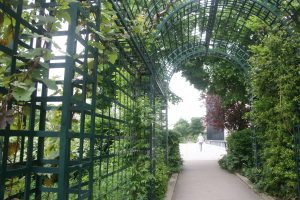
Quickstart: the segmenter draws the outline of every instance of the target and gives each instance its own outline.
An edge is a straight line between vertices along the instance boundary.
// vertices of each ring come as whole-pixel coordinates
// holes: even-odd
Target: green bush
[[[179,172],[182,166],[182,161],[180,155],[179,146],[179,142],[181,134],[176,131],[169,131],[168,143],[168,147],[169,157],[168,162],[166,162],[166,147],[165,149],[166,141],[165,132],[157,132],[157,137],[161,139],[157,142],[156,157],[156,165],[155,178],[154,176],[155,182],[155,199],[161,200],[164,199],[167,189],[168,181],[170,177],[173,173]]]
[[[174,173],[178,172],[181,170],[182,166],[182,160],[180,154],[179,146],[181,134],[176,131],[170,129],[169,134],[168,144],[169,152],[168,167],[171,174]]]
[[[231,172],[235,172],[238,168],[237,167],[239,162],[237,158],[232,155],[228,154],[229,155],[224,155],[222,159],[219,160],[219,164],[222,168],[227,170]]]
[[[241,172],[241,174],[245,176],[253,183],[258,183],[261,177],[261,170],[255,167],[252,167],[248,168],[243,168]],[[262,188],[258,185],[255,186],[259,189]]]
[[[300,87],[300,79],[299,72],[300,68],[298,52],[300,48],[300,37],[299,32],[292,36],[283,30],[272,30],[264,37],[260,37],[261,43],[251,47],[252,55],[250,61],[252,66],[251,71],[251,88],[252,94],[255,98],[252,103],[251,117],[252,123],[256,129],[257,140],[259,145],[260,167],[260,179],[255,183],[263,190],[283,200],[288,199],[295,199],[297,195],[296,189],[297,181],[295,157],[294,136],[293,127],[300,122],[299,113],[300,97],[299,93]]]
[[[167,187],[169,178],[170,177],[170,173],[166,164],[165,160],[165,156],[164,153],[166,152],[161,150],[157,155],[156,163],[155,182],[155,196],[157,200],[163,200],[167,191]]]
[[[227,139],[227,155],[226,155],[219,161],[219,165],[223,168],[228,170],[232,172],[239,170],[240,170],[244,167],[248,167],[252,166],[253,162],[252,160],[253,156],[252,147],[251,130],[247,129],[243,129],[245,130],[238,131],[231,134]]]
[[[296,195],[297,178],[296,171],[296,164],[294,158],[293,160],[295,154],[294,150],[293,137],[287,133],[277,125],[277,129],[272,131],[267,131],[263,133],[266,140],[261,144],[264,148],[261,152],[261,158],[262,162],[260,179],[256,182],[259,187],[263,190],[271,194],[278,197],[283,200],[288,199],[293,199]]]
[[[253,155],[252,142],[252,138],[251,136],[252,134],[250,129],[246,129],[232,133],[227,139],[227,142],[228,154],[234,156],[237,160],[236,164],[238,169],[242,168],[244,166],[251,166],[253,162],[252,161]]]

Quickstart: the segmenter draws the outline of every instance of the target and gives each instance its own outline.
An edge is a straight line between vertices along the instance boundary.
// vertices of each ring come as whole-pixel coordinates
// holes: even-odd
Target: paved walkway
[[[261,198],[257,195],[243,182],[236,176],[227,172],[219,167],[217,161],[220,158],[226,153],[224,148],[219,147],[207,144],[203,144],[203,150],[201,153],[198,145],[193,143],[189,143],[187,144],[181,144],[180,147],[181,154],[184,160],[184,164],[183,171],[179,174],[172,200],[261,200]]]

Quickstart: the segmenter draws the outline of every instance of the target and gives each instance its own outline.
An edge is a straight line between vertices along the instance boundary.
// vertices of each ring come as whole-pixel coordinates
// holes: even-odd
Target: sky
[[[176,122],[181,118],[182,118],[190,122],[191,117],[204,117],[206,112],[205,106],[203,100],[200,100],[200,96],[201,92],[198,90],[194,88],[194,86],[189,83],[185,78],[181,76],[181,72],[177,72],[179,73],[174,74],[170,82],[170,90],[183,99],[183,101],[176,105],[174,105],[169,102],[168,118],[169,122],[168,121],[170,130]]]

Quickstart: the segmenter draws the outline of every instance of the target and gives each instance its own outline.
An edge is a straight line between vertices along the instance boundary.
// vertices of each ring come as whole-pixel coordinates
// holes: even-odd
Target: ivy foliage
[[[214,95],[215,94],[219,95],[224,106],[230,105],[238,101],[247,102],[246,81],[246,76],[243,70],[228,61],[212,57],[208,57],[206,58],[196,58],[191,60],[181,67],[182,73],[197,89],[205,91],[206,93]]]
[[[168,145],[169,149],[168,150],[169,154],[168,165],[170,172],[171,173],[177,173],[181,170],[183,163],[183,162],[180,155],[179,146],[181,134],[176,131],[172,130],[170,130],[168,135],[169,135],[168,141]]]
[[[179,151],[179,134],[171,131],[169,133],[168,143],[169,163],[166,162],[166,132],[163,130],[161,118],[156,118],[152,111],[149,99],[146,96],[138,98],[134,107],[133,111],[127,114],[127,120],[130,124],[129,128],[134,135],[133,141],[131,143],[128,147],[136,153],[130,156],[126,159],[131,167],[132,173],[130,176],[129,180],[124,187],[124,191],[126,191],[128,198],[134,200],[139,199],[141,200],[148,199],[151,191],[151,186],[154,186],[154,191],[155,199],[164,199],[167,188],[168,180],[172,173],[178,172],[181,168],[182,163]],[[149,141],[151,137],[151,125],[155,122],[156,130],[156,136],[157,140],[154,160],[155,166],[155,173],[151,173],[151,165],[152,165],[149,152],[146,150],[150,148],[148,140]],[[161,102],[158,98],[156,101],[156,107],[161,107]]]
[[[163,199],[170,173],[179,168],[174,162],[171,171],[167,166],[165,158],[166,152],[165,146],[157,146],[156,158],[151,158],[149,153],[152,127],[155,122],[156,128],[162,130],[162,121],[155,115],[150,105],[149,98],[145,94],[138,98],[133,88],[135,82],[139,77],[139,73],[145,66],[140,60],[131,59],[136,56],[128,41],[133,33],[145,39],[150,30],[145,28],[145,15],[143,11],[136,15],[136,19],[124,19],[128,24],[130,34],[121,26],[117,15],[110,1],[101,1],[101,20],[100,27],[89,26],[96,20],[97,12],[91,6],[90,1],[65,0],[58,0],[45,9],[46,12],[41,12],[41,5],[31,3],[27,0],[23,1],[24,10],[22,18],[36,28],[45,30],[45,35],[36,34],[21,25],[20,33],[16,33],[16,21],[9,15],[0,10],[0,45],[5,48],[12,49],[15,38],[20,36],[26,44],[33,40],[40,44],[35,48],[23,47],[19,45],[17,55],[12,56],[0,51],[0,129],[5,129],[9,124],[11,130],[27,130],[29,117],[33,112],[30,108],[30,100],[40,92],[37,85],[41,85],[52,95],[62,96],[61,86],[57,85],[61,82],[49,77],[50,63],[58,50],[63,56],[70,57],[74,60],[81,59],[85,52],[79,48],[75,55],[70,55],[61,48],[51,36],[65,28],[71,20],[69,14],[69,4],[75,3],[80,5],[81,12],[86,12],[89,16],[83,17],[79,14],[75,34],[80,37],[87,31],[91,32],[88,45],[99,53],[97,64],[94,58],[88,58],[86,64],[77,66],[78,70],[86,71],[90,76],[94,72],[93,68],[96,64],[98,74],[96,88],[97,93],[95,112],[104,117],[97,117],[95,121],[96,133],[102,137],[95,138],[94,151],[95,155],[101,156],[101,161],[95,161],[93,178],[95,189],[93,195],[95,199],[147,199],[154,184],[154,192],[157,199]],[[47,111],[45,125],[47,131],[59,132],[61,128],[61,105],[46,105],[52,108]],[[24,145],[28,146],[28,141],[24,141],[24,137],[10,137],[8,148],[8,165],[15,165],[19,162],[18,158]],[[57,137],[44,137],[43,142],[43,158],[51,160],[55,163],[59,159],[60,143]],[[90,142],[82,142],[77,138],[70,138],[70,161],[80,160],[80,150],[83,157],[88,157],[90,153]],[[13,195],[22,198],[25,185],[25,178],[14,177],[6,180],[5,185],[5,198],[9,198]],[[80,122],[82,118],[78,113],[71,112],[72,125],[69,131],[75,134],[81,132],[89,133],[92,122],[90,115],[85,115],[85,122]],[[58,174],[35,174],[33,178],[38,180],[41,187],[58,188]],[[80,172],[76,171],[71,173],[68,180],[70,184],[77,184],[79,180],[86,183],[91,175],[86,171]],[[74,88],[72,98],[77,101],[85,98],[88,103],[91,99],[92,86],[86,86],[86,97],[82,96],[82,88]],[[170,143],[169,147],[175,154],[174,159],[180,160],[178,143]],[[13,0],[9,2],[0,0],[8,8],[16,11],[19,1]],[[57,198],[55,193],[45,192],[40,198],[47,199],[53,199]],[[126,158],[126,168],[116,159],[111,158],[118,155]],[[169,91],[168,95],[173,102],[177,102],[181,99]],[[79,82],[83,79],[76,72],[72,81]],[[167,133],[157,131],[157,137],[165,137]],[[34,120],[40,122],[41,113],[37,113]],[[40,141],[34,139],[34,147],[41,145]],[[35,130],[39,130],[42,125],[37,122]],[[152,165],[152,161],[157,163],[155,173]],[[78,198],[78,196],[70,194],[70,199]],[[152,44],[149,38],[146,42],[146,46]],[[49,167],[58,167],[57,164],[49,164]],[[33,158],[36,159],[38,152],[34,152]],[[124,136],[124,138],[113,135],[112,133]],[[119,56],[126,54],[129,58]],[[117,187],[118,191],[111,194]],[[2,138],[0,138],[0,147],[2,144]],[[102,190],[96,190],[97,185]],[[15,58],[16,66],[12,63]],[[134,62],[128,64],[129,59]],[[123,125],[122,118],[126,118]],[[130,65],[130,69],[125,68]]]
[[[251,141],[249,135],[242,140],[238,139],[242,132],[233,133],[228,139],[228,154],[219,162],[221,166],[232,171],[240,170],[254,182],[258,188],[272,195],[284,200],[296,199],[297,195],[297,179],[295,157],[295,136],[292,128],[299,123],[299,100],[300,78],[299,74],[300,68],[300,36],[298,32],[289,32],[274,26],[273,29],[264,25],[258,18],[253,18],[246,24],[250,29],[254,31],[254,35],[257,39],[256,43],[250,46],[252,55],[249,61],[251,65],[250,74],[250,86],[253,97],[250,117],[255,129],[255,133],[258,149],[258,166],[253,166],[253,161],[249,160],[252,152],[244,152],[251,143],[247,144],[243,142]],[[248,161],[248,164],[243,164],[242,160]],[[244,145],[244,149],[239,148]]]
[[[250,60],[253,67],[251,70],[251,76],[252,92],[254,96],[253,107],[250,115],[257,130],[258,143],[260,147],[261,173],[261,177],[257,184],[266,191],[283,199],[293,199],[296,195],[296,179],[294,155],[295,148],[294,141],[293,126],[299,123],[299,117],[298,113],[300,100],[299,92],[300,88],[300,78],[299,74],[300,68],[300,36],[298,32],[291,35],[284,31],[275,29],[277,30],[269,30],[265,36],[260,38],[261,43],[251,47],[253,55]],[[259,25],[254,24],[256,28]]]

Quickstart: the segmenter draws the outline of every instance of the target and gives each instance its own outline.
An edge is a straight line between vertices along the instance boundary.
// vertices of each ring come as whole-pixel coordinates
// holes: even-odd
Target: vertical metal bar
[[[210,44],[211,39],[213,36],[213,31],[215,24],[216,17],[218,9],[218,0],[211,0],[211,4],[210,7],[208,23],[206,33],[205,43],[206,51],[208,51]]]
[[[26,174],[25,183],[25,188],[24,199],[29,200],[30,196],[30,192],[31,176],[32,167],[33,157],[33,138],[30,134],[28,138],[27,151],[27,157],[26,168],[28,168],[30,173]],[[29,129],[29,130],[33,131],[35,127],[36,106],[36,103],[32,100],[30,107]],[[36,47],[41,47],[41,42],[42,44],[41,38],[38,38],[36,42]],[[41,121],[46,119],[44,118],[40,118],[39,121],[39,125],[40,127],[42,123],[45,123],[45,121]],[[38,154],[44,150],[40,148],[42,147],[40,146],[38,146]],[[37,95],[37,91],[35,91],[32,95],[32,96],[36,96]],[[41,102],[42,104],[43,107],[45,103],[45,100]],[[38,85],[36,82],[35,86],[37,89],[37,85]],[[44,85],[43,87],[44,91],[46,87]]]
[[[47,87],[44,83],[42,87],[42,92],[41,97],[42,95],[43,99],[41,103],[40,111],[39,126],[39,130],[44,131],[46,128],[46,113],[47,101],[45,100],[48,95],[48,92]],[[42,165],[42,161],[44,157],[44,142],[45,138],[43,137],[39,137],[38,140],[37,162],[37,165],[40,166]],[[36,199],[40,199],[42,198],[42,194],[41,189],[43,183],[42,181],[42,177],[37,175],[35,181],[36,185],[35,196]],[[45,2],[44,0],[37,0],[36,3],[40,6],[39,4],[41,4]],[[41,7],[40,10],[40,15],[44,15],[44,9]],[[49,49],[51,49],[51,44],[49,43],[45,46]],[[43,31],[43,29],[42,25],[41,27],[40,25],[39,30]],[[41,42],[35,46],[39,47],[41,46]],[[49,70],[47,73],[47,78],[49,75]],[[35,108],[31,111],[35,113]],[[33,128],[34,130],[34,125],[35,123],[33,120]],[[35,104],[33,105],[36,106],[35,102],[31,102]],[[34,120],[35,118],[36,117],[32,118]]]
[[[71,19],[68,30],[67,47],[67,52],[70,56],[66,56],[66,61],[63,87],[63,93],[64,99],[63,97],[62,111],[60,140],[59,165],[59,169],[58,192],[58,199],[63,200],[68,199],[69,178],[68,165],[69,165],[70,145],[69,133],[71,118],[70,114],[71,112],[71,98],[73,94],[72,89],[72,80],[74,72],[73,68],[75,65],[74,60],[71,56],[73,56],[76,52],[76,42],[75,31],[77,23],[77,19],[78,5],[75,3],[70,3],[70,8],[69,10]]]
[[[16,63],[17,57],[16,59],[18,44],[18,39],[20,31],[20,21],[22,13],[23,4],[23,0],[19,0],[18,2],[16,20],[14,29],[13,44],[11,57],[10,74],[11,75],[15,73],[16,69]],[[7,135],[4,136],[3,151],[2,161],[0,164],[1,164],[0,169],[0,178],[1,176],[0,183],[0,199],[4,199],[5,188],[5,184],[6,176],[5,177],[7,167],[8,153],[9,138],[9,134],[10,126],[7,126],[6,129]],[[11,109],[12,107],[11,101],[7,106],[7,110]],[[29,187],[26,184],[25,187]]]
[[[299,200],[300,198],[300,127],[299,125],[295,125],[297,126],[294,126],[294,130],[295,146],[295,158],[296,166],[295,170],[297,175],[297,190]]]
[[[84,46],[86,47],[84,51],[84,63],[82,79],[82,92],[80,101],[83,103],[87,102],[86,101],[86,95],[87,81],[88,69],[87,71],[88,65],[87,59],[88,55],[88,38],[89,32],[88,29],[84,39]],[[85,109],[81,107],[80,110],[80,122],[79,141],[79,163],[82,163],[83,161],[84,148],[85,134],[85,127],[86,111]],[[84,170],[82,166],[80,166],[78,170],[79,171],[79,175],[78,180],[79,178],[78,191],[78,199],[81,199],[82,191],[82,182],[83,170]]]
[[[169,136],[168,121],[168,101],[166,98],[165,102],[166,110],[166,116],[165,121],[166,119],[166,163],[168,166],[169,158]]]
[[[184,13],[182,12],[180,12],[180,28],[181,42],[181,48],[183,49],[185,41],[184,34],[184,30],[183,25],[184,21],[183,23],[182,19],[184,15]],[[187,7],[183,8],[186,9],[186,8]]]
[[[90,200],[93,199],[93,192],[94,190],[93,186],[94,182],[94,167],[95,163],[94,159],[95,135],[95,129],[96,113],[97,85],[98,64],[99,60],[98,61],[99,54],[98,50],[97,53],[94,53],[93,74],[92,93],[92,104],[91,117],[90,138],[90,146],[89,157],[90,161],[89,172],[89,186],[88,184],[89,190],[89,195],[88,199]],[[101,18],[100,20],[101,12],[101,1],[99,0],[99,3],[98,8],[96,12],[96,29],[98,32],[100,28]],[[95,39],[96,43],[100,41],[99,37],[96,33]],[[99,174],[101,170],[100,166],[99,165]]]
[[[257,141],[256,130],[254,126],[251,126],[252,132],[252,139],[253,151],[253,155],[254,163],[256,168],[259,168],[259,161],[258,150],[259,152]]]
[[[190,33],[191,35],[190,30],[190,14],[193,13],[188,11],[187,18],[187,37],[188,35],[187,42],[190,47]],[[189,6],[192,11],[192,6],[191,8],[192,3],[190,6]]]
[[[252,118],[250,115],[250,126],[252,133],[252,144],[253,154],[253,158],[254,164],[257,170],[259,167],[259,161],[258,150],[259,152],[258,147],[257,140],[256,129],[254,125],[253,123],[252,125]],[[249,106],[250,104],[250,110],[252,110],[252,106],[255,99],[253,96],[250,99]]]
[[[155,105],[155,91],[154,78],[152,74],[150,76],[150,97],[149,95],[150,100],[150,104],[152,111],[151,123],[150,136],[150,171],[153,176],[155,176],[155,153],[155,116],[156,112]],[[151,200],[156,199],[155,194],[155,181],[153,180],[151,180],[150,187],[150,191],[149,200]]]

